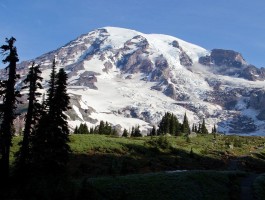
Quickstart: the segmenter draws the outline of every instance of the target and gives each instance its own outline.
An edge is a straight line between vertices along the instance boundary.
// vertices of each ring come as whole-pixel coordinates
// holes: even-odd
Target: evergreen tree
[[[33,158],[33,162],[37,168],[39,168],[45,172],[56,173],[63,172],[67,163],[69,158],[70,148],[68,144],[69,140],[68,136],[69,132],[67,121],[66,122],[67,116],[63,113],[68,110],[68,107],[70,98],[67,93],[67,76],[64,70],[60,69],[57,75],[54,76],[55,70],[55,62],[53,62],[53,69],[51,73],[51,79],[49,83],[48,97],[46,103],[47,111],[43,112],[32,141]]]
[[[186,113],[185,113],[182,126],[182,133],[189,134],[190,133],[190,129],[188,119]]]
[[[142,137],[141,131],[140,130],[140,126],[139,125],[134,128],[134,133],[130,135],[132,136],[130,137]]]
[[[134,137],[135,133],[135,128],[133,126],[131,132],[130,136],[133,137]]]
[[[167,112],[163,117],[160,123],[159,124],[159,128],[157,132],[158,135],[163,135],[168,133],[172,135],[178,135],[180,131],[180,125],[176,116],[172,113],[172,114]]]
[[[7,44],[0,47],[3,53],[3,55],[7,55],[3,61],[4,64],[8,63],[6,70],[8,73],[8,79],[1,82],[1,87],[0,96],[3,98],[2,121],[0,128],[0,174],[1,178],[0,183],[5,184],[9,176],[9,164],[10,148],[12,141],[13,134],[12,129],[13,125],[13,121],[15,118],[15,112],[17,100],[17,97],[21,97],[20,96],[19,92],[15,90],[15,85],[19,76],[16,72],[16,63],[19,61],[16,48],[14,45],[16,39],[12,37],[10,39],[6,39]]]
[[[79,134],[79,130],[78,126],[76,126],[73,133],[75,134]]]
[[[201,133],[204,134],[208,134],[208,131],[205,124],[205,120],[204,118],[201,126]]]
[[[151,129],[150,135],[153,136],[157,135],[157,131],[155,126],[153,126],[152,131]]]
[[[212,130],[212,133],[217,133],[217,130],[215,124],[214,125],[214,126]]]
[[[89,133],[92,134],[94,134],[94,130],[93,127],[90,127]]]
[[[20,144],[20,148],[17,154],[16,155],[16,167],[20,174],[23,174],[28,168],[30,163],[31,139],[30,137],[35,125],[38,121],[40,118],[40,116],[42,108],[41,104],[38,102],[37,98],[41,96],[41,95],[42,94],[37,91],[38,89],[42,89],[41,80],[42,82],[42,77],[40,77],[41,72],[40,70],[40,66],[38,65],[34,67],[34,62],[29,70],[29,73],[27,77],[23,82],[27,85],[22,88],[24,89],[28,88],[29,89],[28,100],[28,108],[25,121],[25,127],[23,133],[23,139],[21,143]]]
[[[56,72],[56,63],[55,59],[53,59],[52,68],[51,74],[50,75],[49,86],[47,93],[47,99],[48,100],[44,101],[44,103],[47,108],[45,109],[49,110],[49,114],[52,115],[55,109],[54,106],[55,106],[54,101],[55,92]]]
[[[99,134],[104,134],[104,131],[105,125],[104,121],[101,120],[99,125],[98,130]]]
[[[89,134],[89,131],[87,126],[85,122],[84,124],[81,123],[78,129],[78,133],[81,134]]]
[[[104,133],[106,135],[111,135],[109,134],[116,135],[115,129],[112,129],[112,127],[107,121],[105,122]]]
[[[199,124],[198,128],[197,133],[202,133],[202,127],[200,123]]]
[[[122,136],[123,137],[128,137],[129,134],[127,129],[124,129]]]

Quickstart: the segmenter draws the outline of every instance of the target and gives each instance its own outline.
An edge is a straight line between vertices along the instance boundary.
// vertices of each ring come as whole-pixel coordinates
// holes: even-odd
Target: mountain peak
[[[157,34],[147,34],[128,29],[116,27],[101,27],[81,36],[58,49],[47,53],[34,59],[35,63],[41,64],[44,80],[45,86],[49,77],[53,57],[57,56],[57,66],[65,68],[68,74],[68,90],[71,95],[72,110],[67,113],[69,117],[69,124],[73,127],[82,123],[86,122],[88,126],[96,126],[100,120],[108,121],[114,126],[118,124],[127,129],[139,124],[143,130],[147,130],[158,123],[165,112],[172,112],[182,120],[185,111],[191,123],[199,123],[204,117],[209,128],[215,124],[219,125],[217,130],[228,133],[253,133],[257,134],[265,129],[262,125],[263,107],[258,105],[265,105],[265,94],[263,87],[263,81],[256,81],[265,79],[265,72],[247,64],[239,52],[217,49],[210,51],[172,36]],[[26,75],[31,62],[27,61],[18,65],[19,72],[22,76]],[[240,68],[235,64],[240,63]]]

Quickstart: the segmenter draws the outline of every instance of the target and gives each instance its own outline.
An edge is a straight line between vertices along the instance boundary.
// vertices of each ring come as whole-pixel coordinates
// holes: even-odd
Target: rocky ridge
[[[181,121],[186,111],[191,123],[198,123],[205,117],[209,129],[216,123],[219,131],[230,134],[251,134],[262,135],[264,130],[265,110],[265,92],[264,87],[265,73],[263,68],[258,68],[247,63],[240,53],[230,50],[214,49],[210,51],[171,36],[155,34],[144,34],[133,30],[110,27],[106,27],[92,31],[77,38],[62,47],[38,57],[34,60],[22,62],[18,66],[18,70],[22,77],[26,75],[29,66],[32,61],[41,64],[44,79],[43,84],[47,86],[52,60],[55,56],[59,68],[63,67],[67,71],[69,79],[69,86],[68,90],[71,96],[71,104],[72,108],[67,114],[69,118],[69,123],[72,127],[85,122],[90,126],[96,126],[100,120],[109,121],[114,126],[119,125],[125,129],[138,124],[142,126],[142,130],[147,130],[153,125],[157,125],[164,112],[174,112]],[[4,77],[4,70],[0,75]]]

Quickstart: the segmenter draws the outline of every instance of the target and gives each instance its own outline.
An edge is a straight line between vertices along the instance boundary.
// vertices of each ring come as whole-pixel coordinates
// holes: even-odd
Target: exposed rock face
[[[40,65],[44,77],[43,86],[47,87],[52,62],[55,57],[58,68],[63,67],[68,74],[68,91],[71,96],[71,110],[67,111],[69,123],[72,127],[79,123],[87,122],[89,126],[97,126],[100,120],[109,121],[113,126],[117,126],[120,132],[124,127],[128,129],[139,124],[144,131],[157,124],[165,112],[172,112],[182,119],[185,112],[189,115],[190,123],[199,123],[201,119],[205,118],[209,129],[214,124],[218,124],[218,130],[227,133],[252,133],[261,130],[265,132],[262,124],[265,119],[265,93],[264,84],[255,80],[265,80],[265,69],[260,69],[246,63],[241,54],[230,50],[215,49],[210,52],[205,49],[170,36],[152,34],[148,35],[135,31],[117,28],[107,27],[84,34],[60,48],[45,54],[31,61],[22,62],[18,66],[18,71],[24,78],[32,61]],[[6,77],[4,69],[0,73],[1,78]],[[21,88],[23,82],[19,82],[16,88]]]
[[[213,71],[219,73],[217,74],[232,76],[238,77],[253,81],[258,80],[265,80],[265,69],[263,68],[259,69],[252,65],[247,64],[246,62],[240,53],[230,50],[217,49],[213,49],[210,55],[205,56],[199,58],[199,63],[211,67]]]

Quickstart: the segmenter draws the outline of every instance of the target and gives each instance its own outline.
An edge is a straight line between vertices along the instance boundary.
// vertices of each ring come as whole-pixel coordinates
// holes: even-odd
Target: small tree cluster
[[[90,133],[86,123],[83,124],[82,122],[79,127],[77,126],[75,127],[74,134],[89,134]]]
[[[100,124],[95,127],[90,127],[89,130],[85,122],[83,125],[81,122],[80,126],[76,126],[74,132],[74,134],[94,134],[111,135],[116,135],[116,131],[111,125],[109,122],[100,121]]]
[[[140,130],[140,126],[138,125],[139,126],[132,127],[131,132],[130,136],[131,134],[131,137],[142,137],[142,135]]]
[[[162,119],[158,126],[159,128],[157,132],[157,135],[163,135],[168,134],[175,135],[179,135],[181,131],[181,125],[178,120],[176,116],[172,113],[168,113],[168,111],[162,118]]]
[[[205,120],[204,118],[202,124],[200,123],[199,122],[198,126],[194,124],[193,124],[192,128],[192,132],[194,132],[200,134],[208,134],[209,133],[207,127],[206,129]]]

